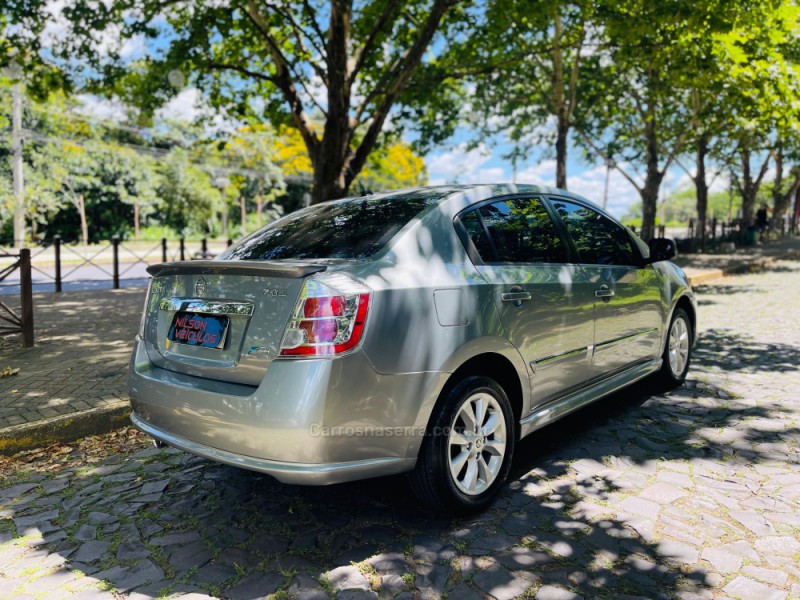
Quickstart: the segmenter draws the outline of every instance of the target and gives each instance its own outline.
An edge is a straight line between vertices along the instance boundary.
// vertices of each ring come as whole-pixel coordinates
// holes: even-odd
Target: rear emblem
[[[207,284],[206,279],[200,278],[196,281],[195,288],[195,294],[198,296],[203,296],[205,293],[207,288]]]

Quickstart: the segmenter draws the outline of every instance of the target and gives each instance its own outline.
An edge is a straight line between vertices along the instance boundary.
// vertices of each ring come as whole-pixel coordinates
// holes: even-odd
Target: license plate
[[[177,343],[208,348],[223,348],[229,324],[229,318],[225,316],[208,315],[186,312],[177,312],[168,333],[168,339]]]

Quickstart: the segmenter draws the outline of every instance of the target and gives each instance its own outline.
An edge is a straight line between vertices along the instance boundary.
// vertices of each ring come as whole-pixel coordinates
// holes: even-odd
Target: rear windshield
[[[310,207],[287,216],[254,233],[226,251],[220,258],[224,260],[250,260],[324,258],[359,259],[369,258],[378,252],[411,220],[434,202],[435,198],[415,195],[404,197],[360,198],[344,200]]]

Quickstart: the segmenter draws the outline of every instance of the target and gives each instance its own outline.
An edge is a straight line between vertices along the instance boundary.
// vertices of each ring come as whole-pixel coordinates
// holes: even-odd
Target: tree
[[[399,142],[379,149],[371,154],[364,168],[356,180],[358,184],[368,190],[375,192],[403,188],[418,187],[427,183],[427,173],[423,159],[414,153],[410,145],[406,143]]]
[[[216,213],[223,200],[223,195],[215,186],[211,176],[208,172],[190,162],[188,152],[176,147],[161,163],[161,177],[157,191],[160,202],[159,215],[163,223],[184,235],[194,232],[212,232]]]
[[[692,100],[708,89],[703,79],[713,72],[709,42],[717,39],[747,57],[750,39],[741,32],[752,27],[757,30],[764,19],[784,19],[778,1],[762,3],[710,0],[679,0],[669,3],[655,3],[644,0],[621,0],[607,3],[599,2],[597,9],[598,21],[608,41],[608,50],[583,77],[585,102],[591,109],[586,111],[583,122],[575,126],[585,146],[610,161],[640,193],[643,206],[643,237],[653,236],[658,193],[666,171],[696,138],[700,143],[709,140],[697,135],[701,130],[703,106],[692,107]],[[637,178],[630,168],[639,168],[643,173]],[[770,38],[769,26],[764,25],[765,40]],[[702,143],[697,152],[705,154],[706,148]]]
[[[427,184],[427,174],[423,159],[415,153],[409,143],[398,142],[382,146],[371,154],[365,166],[354,182],[366,190],[375,192],[401,188],[415,187]],[[286,175],[302,176],[312,174],[312,168],[304,149],[298,132],[290,128],[283,128],[276,144],[276,159]]]
[[[489,10],[492,15],[489,37],[511,60],[498,68],[477,76],[474,102],[479,114],[493,117],[484,121],[483,132],[491,134],[502,133],[514,143],[511,159],[527,158],[532,147],[543,141],[553,145],[556,159],[556,187],[567,189],[567,156],[569,136],[581,99],[578,93],[578,83],[590,30],[594,29],[595,38],[600,34],[592,24],[594,2],[587,0],[574,2],[533,0],[494,0]]]
[[[248,187],[256,202],[257,224],[261,225],[264,204],[271,202],[285,191],[286,187],[282,171],[277,164],[276,136],[271,127],[264,126],[242,128],[234,134],[214,156],[222,171],[230,173],[238,193],[241,213],[241,232],[243,237],[246,233],[246,204]]]
[[[469,3],[446,0],[402,2],[398,0],[370,0],[358,3],[346,0],[276,3],[236,0],[229,3],[165,2],[158,0],[116,0],[108,5],[88,0],[79,0],[63,12],[71,19],[74,34],[59,50],[64,57],[80,54],[103,75],[101,88],[121,94],[128,101],[143,108],[146,115],[176,93],[173,83],[183,77],[206,92],[213,103],[232,117],[292,126],[300,133],[314,172],[313,202],[342,197],[365,164],[371,151],[382,142],[382,133],[391,115],[393,127],[403,127],[402,108],[422,109],[441,100],[441,81],[459,69],[448,61],[454,57],[472,60],[474,53],[462,56],[452,51],[455,46],[463,47],[480,10]],[[122,39],[158,39],[157,48],[135,63],[126,62],[119,52],[99,58],[86,41],[112,25],[120,28]],[[434,84],[420,75],[436,75]],[[322,127],[313,126],[318,117]]]

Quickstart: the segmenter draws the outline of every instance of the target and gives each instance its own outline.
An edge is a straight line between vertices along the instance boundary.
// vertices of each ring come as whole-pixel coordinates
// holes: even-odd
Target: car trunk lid
[[[271,361],[278,355],[281,340],[307,276],[326,270],[326,265],[300,261],[225,261],[213,260],[169,263],[148,267],[153,278],[145,312],[144,339],[149,358],[156,366],[191,375],[255,386],[259,384]]]

